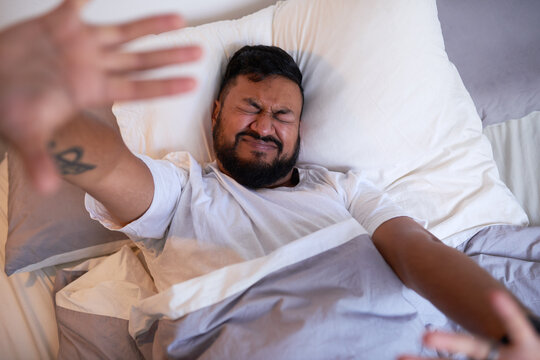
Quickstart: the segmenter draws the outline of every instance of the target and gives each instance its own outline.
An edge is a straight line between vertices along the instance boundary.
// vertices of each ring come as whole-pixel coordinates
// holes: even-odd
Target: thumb
[[[62,0],[53,11],[53,13],[60,14],[73,11],[75,9],[79,9],[88,1],[84,0]]]
[[[90,1],[88,0],[68,0],[66,1],[71,1],[75,3],[76,7],[80,10]]]

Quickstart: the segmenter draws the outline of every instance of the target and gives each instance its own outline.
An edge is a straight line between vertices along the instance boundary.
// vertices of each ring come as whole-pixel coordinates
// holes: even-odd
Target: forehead
[[[297,84],[291,80],[282,76],[269,76],[260,81],[254,81],[250,80],[249,75],[239,75],[231,82],[226,92],[224,101],[226,105],[234,105],[247,99],[253,99],[260,102],[265,106],[277,106],[286,107],[291,110],[299,116],[302,106],[302,96],[299,88]]]

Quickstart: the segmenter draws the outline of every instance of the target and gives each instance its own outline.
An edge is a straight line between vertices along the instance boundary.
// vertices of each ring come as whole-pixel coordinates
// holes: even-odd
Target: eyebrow
[[[260,104],[254,99],[252,98],[244,98],[243,101],[249,104],[249,105],[254,107],[260,110],[261,108]]]

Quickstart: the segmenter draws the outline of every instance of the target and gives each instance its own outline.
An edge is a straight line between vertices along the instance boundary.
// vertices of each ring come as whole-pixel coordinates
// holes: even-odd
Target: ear
[[[214,127],[220,112],[221,108],[221,104],[219,100],[220,99],[216,100],[215,100],[212,113],[212,127]]]

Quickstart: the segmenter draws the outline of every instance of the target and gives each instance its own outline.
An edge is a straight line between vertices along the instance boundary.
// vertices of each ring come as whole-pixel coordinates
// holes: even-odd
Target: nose
[[[261,137],[267,136],[269,135],[273,135],[274,131],[272,115],[266,112],[262,112],[257,115],[254,121],[250,125],[250,129],[257,132]]]

